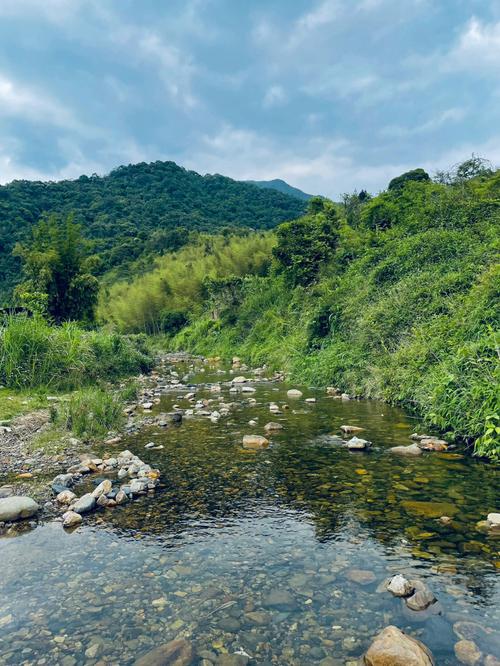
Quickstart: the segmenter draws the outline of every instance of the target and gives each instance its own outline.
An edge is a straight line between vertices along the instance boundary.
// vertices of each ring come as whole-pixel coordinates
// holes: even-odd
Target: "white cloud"
[[[282,86],[276,85],[272,85],[266,92],[263,101],[263,105],[265,108],[269,108],[280,105],[286,101],[286,95],[285,91]]]
[[[71,110],[38,89],[17,82],[0,73],[0,116],[23,117],[35,122],[49,124],[60,127],[74,129],[81,128],[81,125],[74,116]]]
[[[500,68],[500,21],[495,23],[485,23],[473,17],[466,25],[456,44],[447,55],[444,62],[445,68],[471,69],[479,73],[481,68]]]
[[[466,109],[457,107],[453,107],[445,110],[424,122],[411,127],[406,127],[398,125],[390,125],[381,129],[378,135],[389,138],[401,138],[410,136],[427,134],[437,130],[446,124],[457,123],[463,120],[467,115]]]

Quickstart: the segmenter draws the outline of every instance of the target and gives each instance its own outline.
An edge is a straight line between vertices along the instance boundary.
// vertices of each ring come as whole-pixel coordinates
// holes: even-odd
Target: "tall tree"
[[[98,281],[92,274],[92,257],[88,257],[88,245],[82,235],[79,225],[75,224],[71,213],[63,219],[54,214],[41,219],[32,231],[32,238],[29,243],[16,245],[13,253],[23,261],[24,280],[16,289],[16,294],[20,301],[31,309],[41,311],[58,323],[70,320],[93,322],[98,293]]]

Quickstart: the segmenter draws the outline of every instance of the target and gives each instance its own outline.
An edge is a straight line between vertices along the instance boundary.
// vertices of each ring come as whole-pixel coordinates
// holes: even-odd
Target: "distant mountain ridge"
[[[44,213],[56,212],[65,215],[74,211],[76,221],[81,224],[84,234],[92,242],[92,251],[99,256],[102,272],[125,265],[144,256],[146,264],[151,257],[178,248],[187,242],[189,233],[194,231],[217,232],[236,228],[270,229],[285,221],[298,217],[305,212],[305,203],[290,195],[273,189],[264,189],[219,175],[202,175],[179,166],[172,161],[159,161],[118,167],[105,176],[82,176],[76,179],[57,182],[16,181],[0,187],[0,305],[19,281],[21,267],[18,259],[11,255],[16,242],[29,240],[31,228]]]
[[[255,181],[253,180],[243,181],[255,185],[260,188],[265,189],[272,189],[304,201],[307,201],[315,195],[308,194],[297,188],[288,184],[288,183],[281,179],[275,179],[267,181]]]

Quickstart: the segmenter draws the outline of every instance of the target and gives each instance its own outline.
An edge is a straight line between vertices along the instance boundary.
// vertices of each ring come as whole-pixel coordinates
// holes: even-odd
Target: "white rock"
[[[487,516],[487,521],[489,525],[493,527],[500,526],[500,513],[489,513]]]
[[[296,389],[291,389],[287,391],[287,396],[291,398],[298,398],[302,397],[303,393],[300,390]]]
[[[26,496],[12,496],[6,498],[0,499],[0,522],[15,521],[20,519],[29,518],[36,514],[39,509],[39,505],[31,498]]]
[[[349,450],[363,450],[369,447],[372,444],[369,441],[355,437],[353,437],[347,442],[347,446]]]
[[[414,585],[401,574],[397,574],[393,576],[387,585],[387,589],[395,596],[400,597],[406,597],[412,594],[414,590]]]

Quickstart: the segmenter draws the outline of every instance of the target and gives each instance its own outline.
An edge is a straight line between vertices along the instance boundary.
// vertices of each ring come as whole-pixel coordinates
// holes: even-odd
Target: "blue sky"
[[[308,192],[337,197],[340,193],[365,188],[373,192],[385,187],[390,177],[420,165],[431,171],[451,165],[475,152],[500,164],[500,0],[0,0],[0,183],[17,178],[61,179],[95,172],[102,175],[117,165],[168,158],[202,173],[220,173],[239,179],[266,179],[280,177]]]

